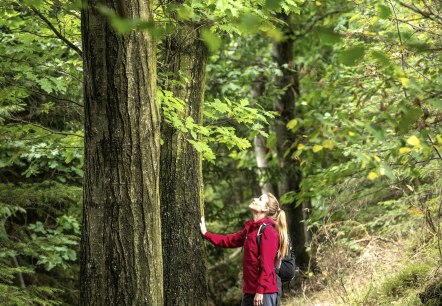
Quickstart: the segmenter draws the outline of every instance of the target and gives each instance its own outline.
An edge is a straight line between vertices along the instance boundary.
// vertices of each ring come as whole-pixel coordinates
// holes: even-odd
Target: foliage
[[[80,17],[76,5],[65,1],[24,1],[19,3],[15,1],[3,1],[0,7],[1,20],[0,69],[0,174],[3,182],[0,186],[0,240],[0,294],[4,305],[19,305],[40,304],[44,305],[75,304],[76,297],[71,294],[76,291],[76,263],[78,250],[81,191],[83,159],[82,104],[82,63],[80,45]]]
[[[172,92],[165,90],[158,90],[158,96],[165,121],[171,125],[185,136],[186,140],[194,146],[197,151],[202,153],[205,160],[213,162],[216,156],[209,145],[213,143],[225,145],[229,149],[236,148],[243,151],[252,146],[246,138],[237,136],[235,127],[224,124],[222,122],[239,125],[246,126],[250,128],[251,133],[267,134],[262,130],[264,124],[268,124],[267,119],[274,117],[270,112],[266,112],[250,106],[248,101],[244,99],[238,102],[231,101],[227,98],[223,101],[216,99],[212,102],[206,102],[204,112],[205,122],[210,123],[202,125],[195,123],[191,117],[184,114],[185,101],[178,98],[174,97]]]
[[[284,25],[278,17],[290,13],[294,44],[294,62],[290,64],[291,73],[300,80],[300,94],[295,102],[296,116],[286,125],[295,137],[285,154],[301,165],[302,179],[300,192],[291,191],[280,197],[281,202],[313,203],[312,215],[306,223],[315,235],[309,249],[312,255],[319,254],[328,247],[336,247],[355,258],[364,254],[367,241],[411,237],[418,226],[423,224],[431,235],[432,248],[426,252],[436,258],[442,256],[436,247],[440,241],[442,181],[440,177],[442,144],[441,59],[441,8],[437,1],[422,2],[365,0],[357,1],[207,1],[194,0],[181,2],[156,2],[154,8],[155,21],[126,20],[104,7],[99,8],[123,36],[134,30],[147,30],[155,37],[161,52],[163,38],[183,23],[192,22],[201,26],[201,38],[211,50],[207,71],[203,125],[197,124],[183,112],[185,103],[161,86],[171,78],[161,72],[158,76],[162,118],[175,128],[204,155],[205,211],[210,231],[226,233],[240,229],[248,214],[247,205],[250,199],[259,193],[259,176],[251,141],[257,134],[267,138],[269,169],[262,175],[271,182],[278,181],[275,122],[278,114],[269,110],[285,90],[276,85],[276,77],[282,74],[273,59],[272,44],[287,39],[281,30]],[[82,68],[80,33],[79,3],[64,1],[7,1],[0,5],[0,73],[0,177],[0,219],[1,227],[0,270],[0,293],[10,305],[76,303],[76,283],[83,159]],[[227,305],[235,303],[240,291],[240,255],[209,247],[209,266],[213,268],[209,286],[213,300]],[[410,305],[418,302],[417,293],[434,271],[425,264],[405,264],[374,290],[376,296],[363,296],[374,300],[381,295],[389,303],[395,301]],[[185,86],[190,76],[182,76],[175,86]],[[21,274],[26,288],[21,288],[16,278]],[[410,277],[416,280],[416,288],[408,286]],[[307,271],[306,280],[314,277],[313,271]],[[419,247],[407,249],[411,257]]]

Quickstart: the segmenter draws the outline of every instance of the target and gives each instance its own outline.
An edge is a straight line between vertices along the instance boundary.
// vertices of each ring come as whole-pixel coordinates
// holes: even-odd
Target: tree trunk
[[[259,181],[262,194],[263,193],[275,193],[272,185],[268,178],[268,163],[265,156],[269,153],[265,143],[265,138],[259,134],[254,137],[254,148],[256,159],[258,176],[260,177],[260,181]],[[253,100],[251,101],[257,101],[263,93],[265,88],[263,87],[264,80],[262,75],[259,75],[253,82],[251,86],[251,91],[250,93]]]
[[[162,232],[164,270],[164,287],[165,305],[208,305],[206,273],[204,259],[205,252],[203,240],[198,226],[203,210],[202,155],[184,138],[184,134],[163,121],[161,127],[161,134],[164,143],[161,148],[161,171],[160,175]],[[190,116],[198,124],[202,124],[205,71],[207,59],[207,51],[205,45],[199,40],[197,26],[190,24],[182,23],[177,26],[177,31],[166,39],[164,57],[165,72],[169,73],[171,79],[166,80],[165,89],[172,91],[174,96],[186,102],[183,118]]]
[[[278,193],[279,197],[290,191],[299,192],[301,178],[300,167],[296,160],[290,159],[290,154],[284,154],[289,150],[290,146],[296,139],[296,135],[287,129],[287,123],[295,117],[296,112],[295,105],[299,92],[299,84],[298,73],[293,58],[293,32],[290,26],[290,16],[282,14],[278,17],[287,24],[285,30],[286,40],[273,44],[273,56],[275,61],[282,72],[282,76],[278,77],[276,81],[279,88],[287,88],[279,100],[275,101],[275,109],[280,115],[275,127],[277,140],[276,143],[278,158],[278,164],[280,171],[280,177],[278,183]],[[306,241],[304,225],[303,210],[303,205],[296,206],[294,202],[283,206],[287,214],[288,227],[298,265],[305,268],[308,267],[309,259],[305,245]]]
[[[80,305],[163,305],[163,273],[159,197],[160,118],[156,97],[156,67],[155,44],[147,32],[133,32],[124,36],[118,35],[103,15],[98,10],[96,1],[89,0],[86,7],[82,12],[82,27],[84,58],[85,136],[85,163],[83,221],[81,245]],[[149,1],[133,0],[123,1],[110,0],[100,3],[115,11],[117,15],[126,18],[153,19]]]

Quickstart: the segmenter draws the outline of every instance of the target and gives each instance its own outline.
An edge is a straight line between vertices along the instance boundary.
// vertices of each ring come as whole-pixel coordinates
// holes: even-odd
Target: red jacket
[[[279,236],[277,230],[272,226],[267,226],[261,236],[259,258],[258,257],[257,234],[260,225],[264,223],[274,225],[273,219],[262,219],[255,222],[252,220],[247,221],[243,230],[234,234],[222,235],[206,232],[204,237],[216,246],[227,248],[235,248],[243,246],[243,293],[255,294],[256,293],[274,293],[278,292],[276,273],[274,267],[275,260],[279,244]]]

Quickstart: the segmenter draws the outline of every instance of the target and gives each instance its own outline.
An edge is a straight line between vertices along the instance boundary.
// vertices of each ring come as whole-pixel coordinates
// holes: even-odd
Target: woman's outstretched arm
[[[246,228],[239,232],[231,234],[225,235],[215,234],[207,231],[206,228],[204,217],[201,218],[200,228],[201,232],[205,238],[213,244],[220,247],[227,248],[233,248],[242,247],[247,233]]]

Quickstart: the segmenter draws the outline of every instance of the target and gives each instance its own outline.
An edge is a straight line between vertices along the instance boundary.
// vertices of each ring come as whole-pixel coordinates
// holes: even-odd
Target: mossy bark
[[[199,222],[203,207],[202,157],[186,139],[182,133],[163,121],[161,128],[161,135],[164,143],[161,148],[161,172],[160,176],[162,229],[164,272],[164,285],[165,305],[207,305],[207,288],[203,239],[199,230]],[[205,45],[200,41],[197,26],[190,23],[179,23],[177,31],[166,39],[162,62],[165,70],[171,77],[164,86],[167,90],[172,91],[175,97],[179,98],[186,102],[183,118],[190,116],[197,124],[202,124],[205,71],[207,59],[207,51]]]
[[[84,59],[85,135],[84,200],[81,248],[80,305],[163,305],[163,278],[159,194],[160,119],[156,96],[156,68],[155,45],[148,33],[135,31],[123,36],[116,33],[103,14],[99,12],[97,6],[102,4],[115,11],[117,15],[126,18],[139,18],[150,20],[152,15],[149,1],[134,0],[97,2],[89,0],[82,12],[82,27]]]

